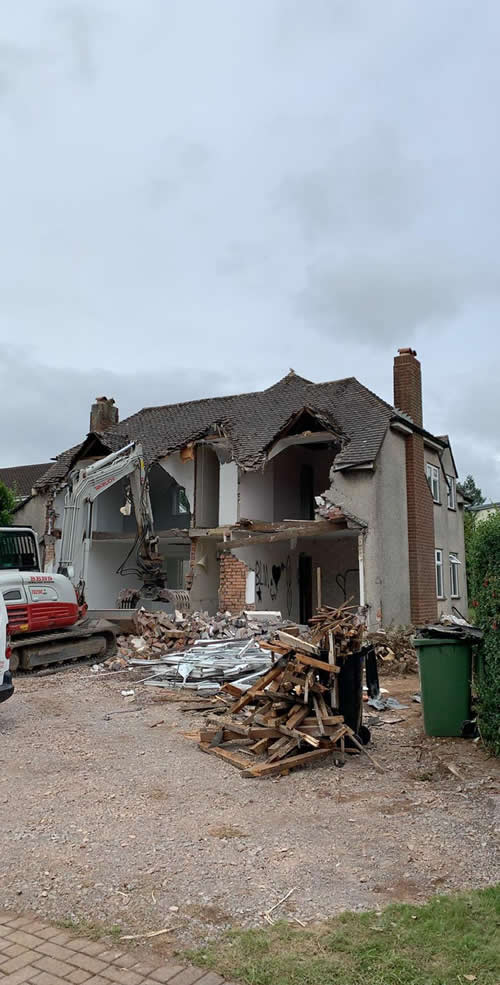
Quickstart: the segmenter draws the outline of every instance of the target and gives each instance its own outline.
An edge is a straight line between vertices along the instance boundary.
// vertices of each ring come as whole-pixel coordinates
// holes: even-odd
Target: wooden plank
[[[278,728],[269,727],[261,726],[252,726],[249,730],[249,736],[253,739],[261,739],[265,738],[270,739],[279,738],[281,737],[281,733]]]
[[[301,724],[300,729],[303,732],[309,735],[319,737],[323,735],[327,737],[333,735],[337,732],[338,725],[334,726],[327,726],[323,725],[323,733],[321,732],[319,727],[317,723],[313,726]]]
[[[330,715],[330,716],[322,718],[323,724],[329,726],[337,725],[343,723],[344,719],[342,715]],[[303,726],[317,726],[317,721],[316,717],[311,717],[307,716],[303,721]]]
[[[376,770],[380,773],[384,773],[386,771],[358,740],[352,730],[346,726],[345,728],[345,732],[349,737],[351,741],[360,751],[366,755],[369,760],[373,765]]]
[[[223,718],[210,714],[206,716],[207,720],[215,723],[218,729],[223,727],[242,736],[247,736],[249,731],[249,726],[235,722],[229,718]]]
[[[294,651],[303,653],[307,655],[319,655],[319,648],[315,645],[282,631],[278,631],[278,637],[280,642]]]
[[[244,693],[242,689],[231,683],[228,682],[221,687],[221,691],[228,693],[232,696],[237,698],[241,697]]]
[[[231,713],[235,714],[247,704],[251,702],[255,695],[264,690],[270,682],[274,680],[282,673],[283,667],[283,663],[279,661],[267,672],[238,700],[234,704],[231,709]]]
[[[316,716],[319,729],[321,735],[325,735],[325,728],[322,719],[321,713],[319,708],[318,701],[314,694],[312,699],[313,703],[313,706]]]
[[[322,757],[331,756],[336,752],[331,747],[312,750],[277,762],[268,762],[263,764],[253,765],[242,772],[242,776],[249,777],[256,777],[269,775],[275,773],[285,772],[289,770],[311,762]]]
[[[257,742],[253,745],[249,747],[248,751],[256,755],[259,755],[263,753],[267,750],[270,739],[264,738]]]
[[[322,670],[330,674],[339,672],[341,668],[335,664],[330,664],[326,662],[304,654],[300,652],[296,652],[296,659],[302,664],[313,667],[316,669]]]
[[[246,755],[242,755],[237,752],[218,747],[210,748],[210,752],[223,759],[239,769],[244,769],[255,764]]]
[[[297,729],[292,729],[288,728],[284,725],[280,725],[279,730],[283,735],[296,738],[298,742],[303,741],[314,748],[319,748],[319,740],[316,738],[308,734]]]
[[[306,706],[302,707],[299,707],[294,713],[293,709],[286,722],[288,728],[296,728],[307,716],[310,709]]]
[[[294,749],[297,745],[297,740],[294,738],[289,739],[285,736],[270,746],[268,752],[268,762],[272,762],[277,759],[281,759]]]
[[[323,721],[330,716],[330,711],[327,706],[324,698],[322,694],[317,695],[317,701]]]

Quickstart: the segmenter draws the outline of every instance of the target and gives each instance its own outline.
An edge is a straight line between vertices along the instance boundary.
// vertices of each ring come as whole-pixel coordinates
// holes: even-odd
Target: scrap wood
[[[261,777],[286,774],[294,768],[308,765],[329,755],[336,765],[345,762],[345,751],[362,751],[380,773],[383,769],[361,744],[352,729],[347,726],[338,706],[338,674],[345,660],[360,650],[363,634],[363,625],[354,607],[345,606],[339,609],[323,606],[312,623],[312,631],[319,645],[280,632],[276,649],[287,647],[287,651],[242,694],[238,693],[231,704],[228,692],[218,697],[227,699],[223,716],[198,733],[200,748],[205,752],[217,755],[242,771],[242,776]],[[239,752],[227,749],[229,742],[237,742],[241,748]],[[213,706],[208,716],[212,723],[215,710]],[[346,750],[345,737],[353,748]],[[271,639],[269,649],[276,645]],[[324,650],[328,660],[322,659]]]
[[[264,690],[267,685],[281,674],[283,668],[280,660],[275,665],[260,678],[241,698],[236,701],[231,710],[234,715],[247,704],[252,701],[252,698],[260,692]]]
[[[242,771],[242,776],[247,777],[256,777],[268,775],[272,773],[287,771],[301,765],[305,765],[318,758],[332,755],[332,748],[321,748],[313,750],[292,757],[282,759],[276,762],[268,762],[263,764],[253,765]],[[334,758],[338,759],[339,755]]]
[[[263,913],[264,918],[270,918],[272,912],[284,903],[293,893],[297,887],[293,887],[293,888],[289,890],[287,894],[283,897],[275,904]]]
[[[183,928],[185,925],[180,924],[172,927],[164,928],[160,930],[147,932],[131,935],[125,935],[120,937],[120,941],[131,941],[143,939],[150,939]]]
[[[326,662],[299,652],[296,655],[296,659],[299,663],[304,664],[316,669],[322,670],[329,674],[340,672],[340,666]]]

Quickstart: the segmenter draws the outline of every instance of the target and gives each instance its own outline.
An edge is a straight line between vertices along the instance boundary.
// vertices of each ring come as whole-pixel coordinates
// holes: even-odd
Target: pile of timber
[[[207,724],[196,737],[202,750],[220,757],[240,770],[244,777],[262,777],[278,774],[286,774],[291,770],[328,757],[337,765],[344,764],[346,742],[368,755],[377,769],[381,770],[345,722],[339,710],[338,675],[344,660],[360,649],[364,627],[352,608],[333,609],[324,606],[312,620],[312,637],[319,642],[329,641],[326,648],[320,647],[317,643],[279,631],[271,642],[259,644],[262,648],[272,651],[276,663],[243,694],[233,684],[225,684],[220,696],[236,698],[221,715],[207,714]]]

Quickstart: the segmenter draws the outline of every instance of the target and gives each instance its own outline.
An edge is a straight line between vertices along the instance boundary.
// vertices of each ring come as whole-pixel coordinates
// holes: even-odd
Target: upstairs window
[[[177,485],[173,488],[172,505],[172,511],[173,515],[185,515],[190,513],[190,505],[184,487]]]
[[[447,483],[447,503],[448,509],[456,510],[456,480],[454,476],[446,475]]]
[[[460,596],[459,581],[459,568],[460,562],[458,558],[458,554],[450,552],[449,556],[450,568],[450,578],[451,598],[457,598]]]
[[[443,553],[442,549],[435,549],[436,589],[437,599],[443,599],[444,597],[443,563]]]
[[[436,503],[440,503],[440,491],[439,472],[439,468],[427,462],[426,469],[426,473],[433,500]]]

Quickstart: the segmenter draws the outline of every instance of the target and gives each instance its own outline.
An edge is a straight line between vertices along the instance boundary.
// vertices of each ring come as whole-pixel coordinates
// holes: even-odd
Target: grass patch
[[[188,959],[231,980],[238,979],[249,985],[466,985],[469,981],[481,985],[498,985],[500,978],[500,951],[498,946],[500,921],[500,886],[458,895],[435,897],[423,906],[392,904],[380,913],[344,913],[311,930],[303,930],[285,922],[259,930],[233,931],[202,949],[189,952]]]
[[[74,920],[69,918],[54,922],[55,925],[67,930],[74,932],[80,936],[89,938],[93,940],[99,940],[103,938],[110,938],[115,941],[119,940],[122,934],[122,927],[115,925],[111,926],[97,922],[80,919]]]

